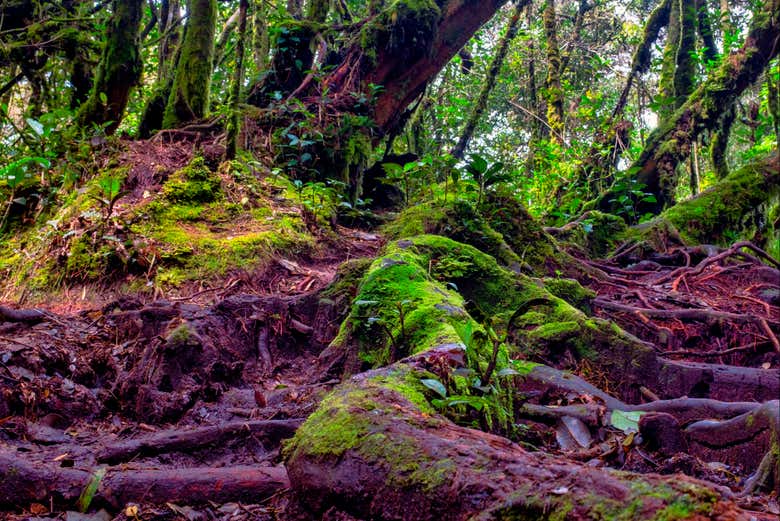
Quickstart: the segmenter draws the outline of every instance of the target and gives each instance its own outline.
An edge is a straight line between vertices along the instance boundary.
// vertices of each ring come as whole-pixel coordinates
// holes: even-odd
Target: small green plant
[[[98,180],[98,186],[101,191],[100,196],[93,196],[91,197],[102,205],[104,221],[108,221],[112,217],[116,203],[126,192],[121,190],[121,186],[122,180],[117,177],[109,177]]]
[[[466,166],[466,171],[477,185],[478,192],[477,203],[477,207],[480,207],[483,200],[485,191],[490,187],[497,184],[507,182],[511,180],[511,176],[504,172],[504,164],[501,162],[497,162],[490,165],[486,159],[477,154],[471,154],[471,160]]]
[[[0,169],[0,183],[5,183],[10,189],[9,199],[6,206],[2,219],[0,219],[0,231],[4,231],[11,208],[15,204],[25,205],[27,201],[25,197],[18,197],[18,190],[26,184],[33,182],[34,177],[29,167],[33,164],[43,168],[48,168],[52,165],[48,159],[41,157],[24,157],[11,163]]]
[[[646,186],[635,179],[624,179],[616,182],[611,189],[613,197],[607,201],[613,205],[613,213],[626,219],[631,224],[636,224],[640,221],[650,216],[648,215],[637,215],[637,207],[642,203],[653,203],[658,202],[654,194],[645,191]]]

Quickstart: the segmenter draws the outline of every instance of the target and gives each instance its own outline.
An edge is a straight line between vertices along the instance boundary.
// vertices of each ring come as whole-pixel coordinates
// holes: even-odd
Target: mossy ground
[[[235,271],[254,272],[267,266],[276,254],[291,258],[318,252],[320,245],[307,224],[295,187],[286,178],[269,176],[261,180],[245,163],[238,161],[225,163],[214,173],[201,158],[196,157],[186,166],[169,175],[162,185],[138,197],[120,193],[111,215],[107,215],[108,190],[121,190],[129,168],[120,166],[107,170],[85,182],[81,189],[71,191],[55,214],[48,217],[48,224],[18,233],[0,245],[0,269],[8,274],[3,290],[7,296],[18,295],[23,291],[33,300],[47,298],[51,293],[74,284],[106,284],[123,286],[129,291],[173,290],[192,281],[208,283]]]

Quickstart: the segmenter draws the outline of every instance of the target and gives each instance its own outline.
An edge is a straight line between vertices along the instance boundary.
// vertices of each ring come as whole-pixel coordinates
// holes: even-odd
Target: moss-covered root
[[[780,160],[776,154],[771,158],[766,158],[738,169],[709,189],[703,192],[696,197],[673,206],[661,214],[660,219],[667,221],[679,231],[683,239],[690,244],[727,244],[738,238],[748,239],[774,250],[780,249],[780,229],[776,228],[776,223],[768,218],[780,203]]]
[[[750,517],[702,483],[679,476],[638,475],[588,467],[544,455],[527,452],[503,438],[459,426],[434,413],[426,398],[426,388],[419,383],[426,375],[419,367],[419,357],[381,370],[361,374],[332,392],[301,428],[285,450],[286,465],[300,508],[313,519],[332,508],[363,519],[392,520],[604,519],[621,520],[725,519],[746,520]]]
[[[500,334],[508,333],[510,344],[522,346],[527,355],[555,361],[570,369],[572,362],[590,370],[595,383],[609,382],[611,388],[626,400],[637,399],[639,386],[657,381],[659,364],[651,348],[608,321],[590,318],[571,304],[585,306],[588,294],[574,282],[560,279],[548,280],[549,290],[539,281],[501,267],[495,259],[471,246],[437,235],[421,235],[389,243],[382,257],[374,261],[362,279],[349,316],[343,323],[339,334],[320,359],[326,364],[345,363],[344,372],[353,374],[363,369],[381,366],[427,349],[432,345],[451,343],[466,343],[473,354],[472,361],[476,363],[487,347],[463,337],[462,328],[481,329],[476,323],[487,324]]]
[[[418,205],[408,208],[392,223],[385,227],[384,232],[389,239],[400,239],[420,234],[439,234],[470,245],[494,257],[503,265],[516,272],[521,272],[535,276],[564,275],[577,278],[599,275],[595,271],[575,259],[560,248],[553,237],[544,231],[540,223],[534,219],[513,195],[491,193],[487,195],[486,207],[479,212],[470,201],[460,200],[445,204],[433,202]]]

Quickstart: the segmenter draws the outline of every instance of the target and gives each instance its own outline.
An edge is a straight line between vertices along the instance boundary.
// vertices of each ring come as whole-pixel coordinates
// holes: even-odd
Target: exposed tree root
[[[26,310],[18,310],[10,308],[4,306],[0,306],[0,320],[8,322],[19,322],[29,324],[35,324],[43,321],[46,317],[46,315],[43,311],[34,309]]]
[[[188,430],[167,430],[143,437],[107,444],[97,457],[99,462],[114,464],[131,460],[137,456],[150,456],[175,451],[189,451],[211,445],[221,444],[235,438],[246,436],[252,436],[272,445],[277,445],[283,439],[291,437],[303,420],[276,420],[264,421],[259,421],[232,422],[210,427],[204,427]]]
[[[284,468],[253,466],[226,468],[196,468],[156,470],[139,468],[115,467],[102,467],[105,475],[101,477],[98,468],[90,471],[59,466],[26,459],[4,448],[0,452],[0,472],[4,477],[0,482],[0,508],[25,508],[34,502],[47,504],[51,501],[60,506],[75,507],[76,502],[91,482],[98,484],[92,502],[99,505],[106,505],[119,510],[129,502],[158,504],[184,502],[190,504],[236,501],[259,502],[289,487],[287,473]]]
[[[650,519],[680,502],[688,503],[704,519],[716,519],[727,512],[731,519],[750,519],[749,515],[704,487],[702,483],[678,476],[667,478],[654,475],[640,476],[592,468],[549,456],[527,452],[504,438],[457,426],[437,415],[432,416],[416,404],[422,391],[409,389],[409,375],[429,365],[421,359],[425,354],[386,369],[360,375],[338,389],[296,435],[287,464],[293,488],[298,492],[310,516],[335,507],[355,516],[377,519],[505,519],[517,516],[530,519],[545,518],[548,512],[565,512],[566,519],[588,519],[600,513],[607,518],[623,516],[631,508],[633,519]],[[331,422],[339,422],[338,427],[346,436],[335,433]],[[404,385],[404,395],[392,390],[399,385]],[[388,439],[400,443],[387,446]],[[459,504],[456,512],[451,504]]]

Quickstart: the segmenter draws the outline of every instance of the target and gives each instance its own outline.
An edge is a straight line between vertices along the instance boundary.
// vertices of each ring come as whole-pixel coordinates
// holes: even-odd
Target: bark
[[[112,2],[113,14],[107,30],[106,42],[93,86],[88,99],[79,109],[78,122],[81,127],[87,127],[93,125],[106,125],[105,129],[106,133],[113,133],[121,122],[131,89],[140,81],[142,68],[139,44],[139,35],[143,10],[143,0],[118,1]]]
[[[563,92],[560,78],[562,67],[562,63],[557,34],[556,7],[555,0],[548,0],[543,15],[543,19],[547,48],[547,75],[545,85],[544,97],[547,103],[547,120],[551,133],[551,139],[558,144],[563,143],[564,123],[563,100]]]
[[[239,16],[238,41],[236,47],[236,60],[234,74],[232,82],[229,104],[231,113],[227,130],[225,158],[230,160],[235,158],[238,148],[238,140],[240,132],[240,117],[239,104],[241,97],[241,89],[243,84],[244,70],[245,45],[247,37],[247,21],[249,4],[248,0],[241,0],[239,5],[238,18]]]
[[[497,49],[487,73],[486,78],[476,102],[458,142],[451,152],[452,156],[458,159],[462,159],[478,123],[486,109],[489,96],[495,85],[498,74],[502,66],[511,43],[517,34],[519,20],[523,10],[530,0],[517,0],[504,34],[497,45]]]
[[[106,505],[118,510],[129,502],[157,504],[171,503],[200,504],[236,501],[257,502],[283,490],[289,486],[286,470],[278,467],[189,468],[185,469],[156,470],[139,468],[107,467],[103,479],[96,479],[95,471],[60,467],[59,465],[30,460],[8,450],[0,450],[0,473],[5,477],[0,482],[0,506],[7,508],[27,508],[33,502],[55,505],[74,509],[80,496],[90,483],[97,481],[98,485],[92,503],[98,505]]]
[[[36,309],[18,310],[9,308],[4,306],[0,306],[0,320],[10,322],[18,322],[30,324],[35,324],[45,320],[46,316],[44,312]]]
[[[158,22],[158,32],[161,37],[161,40],[158,46],[158,60],[157,83],[163,82],[167,82],[168,78],[172,77],[176,62],[175,58],[181,37],[179,14],[181,5],[181,0],[163,0],[161,4],[160,15]]]
[[[252,50],[255,68],[258,74],[266,70],[268,63],[270,47],[270,39],[266,17],[266,7],[264,2],[257,1],[253,4],[252,17],[252,26],[253,30],[252,37]]]
[[[659,94],[663,99],[664,103],[659,110],[659,115],[662,119],[668,117],[674,110],[675,96],[674,81],[677,51],[680,45],[681,27],[681,0],[670,0],[669,21],[668,19],[666,41],[664,47],[660,74],[658,82]]]
[[[98,453],[97,458],[99,462],[113,464],[129,461],[139,456],[148,456],[178,451],[189,451],[207,446],[225,443],[231,439],[247,436],[253,436],[271,445],[278,445],[282,439],[290,438],[302,422],[296,419],[291,420],[249,421],[224,423],[213,427],[202,427],[190,430],[171,430],[163,431],[144,437],[121,441],[106,445],[103,450]]]
[[[692,93],[684,104],[650,136],[644,150],[631,168],[636,171],[636,180],[645,185],[645,190],[655,195],[656,201],[637,203],[637,212],[641,214],[647,212],[657,213],[674,203],[674,192],[678,183],[677,166],[690,154],[692,142],[702,133],[715,127],[723,111],[729,109],[742,92],[757,79],[780,50],[780,0],[765,0],[756,10],[749,33],[742,47],[725,58],[719,67],[711,73],[710,77]],[[611,193],[602,198],[601,206],[608,209]]]
[[[213,63],[215,30],[217,11],[216,0],[188,0],[187,10],[190,14],[187,22],[170,94],[167,101],[161,128],[172,128],[179,125],[205,116],[209,108],[209,95]]]
[[[695,80],[696,64],[693,57],[696,47],[697,10],[694,0],[679,0],[680,18],[680,35],[679,44],[676,50],[674,76],[674,109],[679,108],[685,101],[693,89]]]
[[[710,154],[713,167],[718,178],[723,180],[729,173],[729,169],[727,159],[727,149],[732,127],[736,119],[736,111],[734,105],[724,112],[722,116],[715,132],[711,134]]]
[[[363,48],[359,43],[354,44],[346,51],[344,60],[323,82],[323,86],[327,86],[337,104],[352,105],[350,93],[366,89],[369,84],[380,85],[384,87],[378,94],[371,114],[380,131],[387,132],[396,125],[404,109],[423,92],[426,85],[463,46],[476,31],[493,16],[507,0],[492,0],[477,2],[469,0],[448,0],[440,6],[432,1],[419,2],[421,8],[412,10],[405,5],[418,3],[404,1],[393,4],[379,15],[372,26],[367,48]],[[364,71],[360,78],[355,77],[357,71]]]

